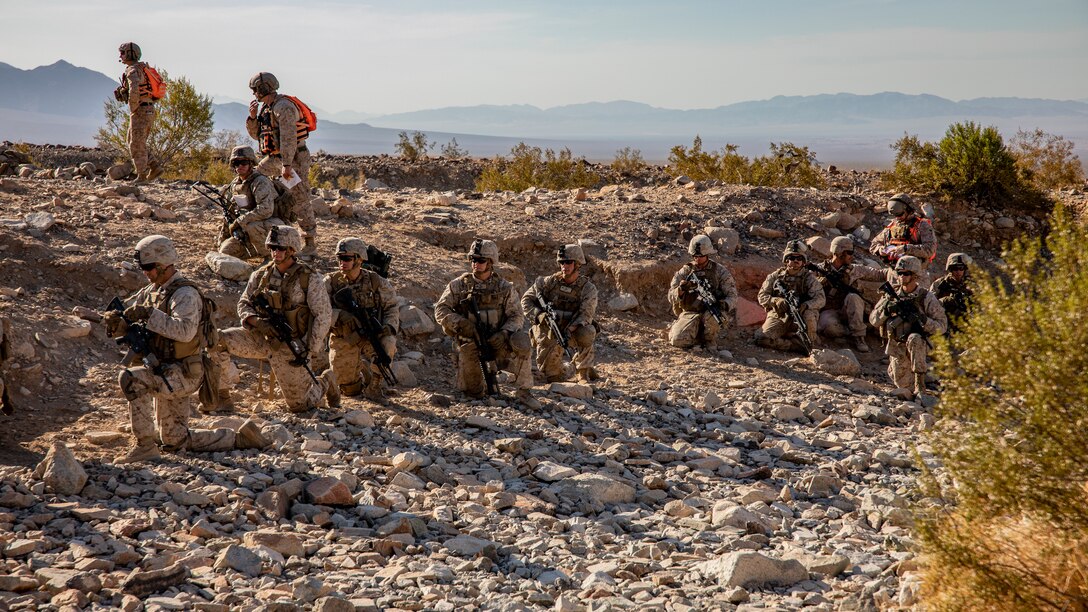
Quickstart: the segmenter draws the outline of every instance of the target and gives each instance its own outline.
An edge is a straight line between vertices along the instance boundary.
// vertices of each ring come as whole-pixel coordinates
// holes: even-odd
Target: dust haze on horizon
[[[1000,96],[1088,100],[1088,3],[1083,0],[966,0],[958,3],[929,0],[833,0],[818,4],[795,0],[773,3],[704,1],[596,3],[565,0],[510,3],[495,0],[383,2],[356,3],[343,0],[320,0],[302,5],[275,0],[253,5],[226,5],[208,0],[153,2],[63,1],[9,5],[0,26],[4,47],[0,60],[25,70],[63,60],[116,77],[121,73],[116,48],[131,39],[142,46],[145,59],[220,100],[249,100],[248,77],[263,69],[277,74],[283,91],[305,97],[310,104],[333,112],[350,111],[374,115],[452,106],[527,104],[544,108],[593,101],[630,100],[673,109],[707,108],[782,95],[897,92],[932,94],[955,100]]]

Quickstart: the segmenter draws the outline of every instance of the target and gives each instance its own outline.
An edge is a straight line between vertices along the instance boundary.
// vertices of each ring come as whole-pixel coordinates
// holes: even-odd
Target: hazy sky
[[[775,96],[846,92],[862,94],[892,91],[933,94],[956,100],[992,96],[1088,99],[1088,0],[860,0],[696,1],[674,0],[572,1],[407,0],[384,2],[315,1],[305,2],[127,1],[67,0],[31,2],[7,0],[0,21],[0,61],[25,69],[64,60],[117,77],[121,72],[116,50],[121,41],[136,40],[148,61],[193,82],[199,91],[223,98],[248,99],[247,78],[263,69],[278,75],[282,90],[325,110],[391,113],[428,108],[482,104],[529,104],[546,107],[591,101],[632,100],[669,108],[705,108]]]

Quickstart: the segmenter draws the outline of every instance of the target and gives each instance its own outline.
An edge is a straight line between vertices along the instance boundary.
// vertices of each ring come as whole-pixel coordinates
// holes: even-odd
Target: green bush
[[[690,149],[681,145],[672,147],[668,160],[670,171],[674,176],[685,175],[694,180],[720,179],[723,168],[723,157],[728,154],[735,153],[736,145],[726,145],[721,154],[714,152],[706,152],[702,150],[703,145],[701,137],[696,135]],[[743,158],[743,166],[747,168],[747,159]]]
[[[428,142],[426,134],[418,131],[413,132],[410,136],[405,130],[398,134],[399,141],[394,147],[400,157],[408,161],[418,161],[426,158],[429,152],[435,146],[436,142]]]
[[[449,142],[444,145],[441,150],[441,154],[442,158],[455,159],[463,158],[468,156],[468,152],[459,145],[456,138],[452,138]]]
[[[696,136],[690,149],[681,145],[675,146],[671,149],[669,158],[670,172],[675,176],[685,175],[695,180],[717,179],[727,183],[782,187],[822,187],[826,184],[814,154],[805,147],[799,147],[791,143],[770,143],[771,155],[758,157],[752,160],[739,154],[737,145],[726,144],[720,152],[704,152],[701,138]]]
[[[938,341],[936,362],[944,390],[937,412],[939,419],[928,440],[943,471],[928,481],[934,507],[919,524],[927,562],[925,583],[932,609],[995,610],[1088,609],[1088,506],[1084,502],[1088,477],[1088,447],[1083,440],[1088,418],[1088,351],[1088,228],[1075,223],[1066,209],[1058,206],[1051,218],[1048,237],[1020,239],[1002,256],[1006,264],[1000,275],[978,274],[973,312],[949,342]]]
[[[167,86],[165,97],[157,103],[157,116],[151,128],[148,140],[149,159],[157,160],[167,175],[176,175],[186,158],[207,153],[214,127],[212,101],[209,96],[199,94],[186,78],[171,79],[165,72],[159,71]],[[99,146],[117,159],[128,159],[127,135],[129,120],[128,104],[111,99],[105,102],[106,125],[98,130],[95,138]]]
[[[1011,148],[1022,178],[1030,183],[1038,189],[1054,189],[1078,185],[1085,180],[1083,168],[1079,159],[1073,152],[1074,144],[1060,136],[1047,133],[1040,129],[1029,132],[1019,130],[1011,142]]]
[[[643,158],[640,150],[629,147],[618,150],[611,164],[613,170],[622,174],[633,175],[643,171],[646,167],[646,163]]]
[[[538,187],[556,190],[595,186],[601,181],[600,176],[589,168],[584,159],[575,160],[570,150],[565,149],[557,153],[550,149],[544,150],[521,143],[512,148],[509,159],[496,158],[485,168],[475,186],[478,191],[522,191],[531,187]]]

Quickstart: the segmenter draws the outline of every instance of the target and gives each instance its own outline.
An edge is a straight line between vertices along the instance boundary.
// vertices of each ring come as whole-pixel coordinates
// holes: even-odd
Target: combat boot
[[[582,383],[589,383],[599,379],[599,375],[594,368],[590,367],[590,368],[577,369],[577,382]]]
[[[362,381],[356,381],[356,382],[347,384],[339,385],[339,389],[342,396],[353,397],[359,396],[363,390],[363,385]]]
[[[370,373],[364,389],[364,396],[370,400],[379,403],[384,403],[386,397],[382,385],[382,379],[378,374]]]
[[[303,250],[298,254],[303,257],[312,257],[316,256],[316,237],[308,235],[304,239],[304,245]]]
[[[866,340],[864,335],[857,335],[852,338],[854,350],[860,353],[866,353],[870,352],[870,347],[867,345]]]
[[[330,408],[339,408],[341,404],[341,398],[340,387],[337,382],[334,370],[331,367],[322,372],[319,378],[324,389],[324,393],[327,403]]]
[[[526,407],[532,410],[539,410],[541,406],[540,402],[533,397],[530,390],[526,388],[522,389],[519,389],[516,394],[516,400]]]
[[[155,461],[161,459],[161,454],[157,446],[152,443],[137,443],[124,454],[117,457],[113,460],[115,465],[121,465],[145,461]]]
[[[926,394],[925,377],[925,373],[915,373],[913,377],[914,384],[913,385],[913,390],[915,398],[921,400]]]

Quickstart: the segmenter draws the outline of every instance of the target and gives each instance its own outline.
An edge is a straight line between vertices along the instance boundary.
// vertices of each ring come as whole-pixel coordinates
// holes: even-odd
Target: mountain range
[[[332,115],[316,107],[320,127],[311,137],[311,148],[332,153],[365,154],[392,153],[400,131],[423,131],[440,146],[455,138],[462,149],[479,156],[503,154],[520,141],[555,149],[569,147],[576,155],[609,160],[616,150],[627,146],[640,149],[647,160],[664,160],[673,144],[689,144],[698,133],[707,148],[719,148],[728,142],[740,146],[744,155],[764,154],[768,142],[788,141],[811,147],[823,162],[860,166],[886,165],[893,155],[889,145],[906,132],[928,140],[938,139],[950,123],[969,120],[996,127],[1008,138],[1018,130],[1040,128],[1074,141],[1082,158],[1088,158],[1088,102],[1019,98],[983,98],[955,101],[932,95],[886,92],[869,95],[844,93],[803,96],[783,96],[704,109],[676,110],[630,101],[592,102],[544,109],[529,105],[486,105],[441,108],[382,115],[346,110]],[[118,84],[112,77],[62,61],[25,71],[0,62],[0,139],[43,143],[92,145],[94,133],[102,123],[103,105]],[[229,102],[214,105],[216,128],[244,131],[245,103]]]

